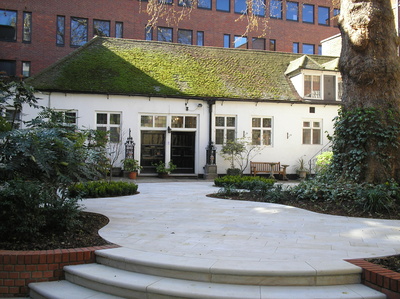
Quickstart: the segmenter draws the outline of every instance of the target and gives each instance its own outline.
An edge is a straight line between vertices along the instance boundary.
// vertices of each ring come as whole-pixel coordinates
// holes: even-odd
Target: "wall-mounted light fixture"
[[[203,105],[204,104],[200,103],[196,106],[199,108],[201,108]]]
[[[171,127],[169,126],[168,125],[167,132],[169,133],[173,132],[172,131]]]

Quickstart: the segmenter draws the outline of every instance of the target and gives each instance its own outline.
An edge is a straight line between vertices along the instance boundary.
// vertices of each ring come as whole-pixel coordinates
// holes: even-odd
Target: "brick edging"
[[[363,259],[355,259],[351,260],[345,260],[351,263],[362,268],[362,275],[361,279],[363,284],[385,294],[388,299],[400,299],[400,273],[384,268],[380,266],[367,261]]]
[[[91,263],[95,263],[95,256],[94,252],[97,250],[115,248],[119,245],[106,245],[80,248],[31,251],[22,251],[0,250],[0,297],[7,297],[28,296],[28,283],[35,282],[54,281],[64,279],[63,267],[67,265],[73,265]]]

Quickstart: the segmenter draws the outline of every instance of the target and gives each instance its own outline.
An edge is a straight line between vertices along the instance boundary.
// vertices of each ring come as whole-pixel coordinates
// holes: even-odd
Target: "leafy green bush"
[[[248,182],[256,181],[257,182],[263,182],[267,184],[272,186],[275,182],[275,180],[271,179],[267,179],[262,177],[256,176],[224,176],[214,179],[214,184],[219,187],[223,187],[225,185],[234,185],[236,188],[241,189],[246,189],[246,184],[250,184]]]
[[[244,180],[241,184],[239,189],[233,184],[224,184],[222,188],[218,192],[218,196],[228,196],[226,197],[235,196],[242,196],[247,198],[251,198],[253,201],[266,202],[273,202],[278,203],[283,201],[291,196],[290,192],[286,188],[285,190],[281,184],[274,185],[275,180],[265,179],[252,179],[248,180]]]
[[[380,184],[395,178],[398,180],[394,174],[397,167],[396,155],[392,154],[399,149],[400,144],[398,136],[400,135],[400,118],[396,110],[390,109],[384,109],[384,111],[371,107],[357,108],[348,110],[344,109],[340,109],[338,115],[335,119],[334,128],[335,128],[334,135],[329,138],[332,140],[332,149],[334,153],[332,161],[332,169],[342,180],[351,181],[357,183],[369,183]]]
[[[77,183],[69,187],[69,192],[70,196],[81,196],[84,198],[111,197],[122,196],[128,195],[132,195],[137,193],[138,185],[133,183],[118,181],[88,181],[90,182]]]
[[[358,198],[357,203],[364,211],[369,212],[382,212],[386,210],[389,211],[393,208],[396,201],[400,199],[400,189],[398,183],[390,183],[388,182],[384,184],[376,185],[368,184],[363,188],[358,190]]]
[[[235,186],[236,185],[229,184],[225,184],[220,190],[219,188],[218,195],[223,196],[235,196],[239,195],[242,191],[238,190]]]
[[[96,179],[100,176],[99,165],[106,159],[105,142],[101,142],[96,132],[88,130],[80,130],[74,125],[65,123],[63,113],[44,108],[35,119],[25,123],[28,128],[18,129],[15,116],[22,111],[24,105],[39,108],[33,89],[22,82],[3,83],[0,79],[0,108],[12,105],[15,111],[11,126],[5,128],[2,120],[0,127],[0,233],[2,240],[7,242],[30,241],[42,236],[51,238],[55,234],[59,234],[77,226],[80,209],[78,204],[79,196],[72,197],[68,195],[68,186],[75,182]]]
[[[49,189],[46,184],[30,181],[21,181],[15,180],[5,182],[0,188],[0,234],[2,237],[2,241],[12,241],[14,242],[34,240],[42,235],[48,235],[60,233],[78,224],[76,218],[80,210],[78,203],[78,197],[72,198],[66,198],[63,200],[54,200],[53,190]]]
[[[322,172],[326,172],[329,168],[330,164],[331,165],[333,157],[333,152],[329,151],[328,151],[321,154],[316,157],[316,171],[320,173]]]
[[[340,205],[343,201],[347,204],[352,203],[348,207],[352,209],[360,209],[365,212],[381,212],[385,210],[391,210],[394,206],[394,204],[400,200],[400,188],[398,184],[394,182],[387,182],[383,184],[372,184],[348,182],[335,180],[334,177],[327,174],[318,175],[312,179],[302,182],[290,190],[291,194],[301,200],[320,201],[333,201]]]

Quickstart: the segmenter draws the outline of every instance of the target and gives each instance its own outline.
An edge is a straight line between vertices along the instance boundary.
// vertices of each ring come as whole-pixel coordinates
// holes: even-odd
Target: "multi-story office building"
[[[336,7],[331,0],[300,0],[296,1],[270,0],[253,0],[253,10],[259,17],[260,22],[257,28],[246,33],[247,18],[238,19],[246,10],[246,0],[201,0],[194,2],[179,0],[163,0],[169,7],[179,9],[192,4],[194,7],[189,16],[177,23],[169,24],[161,17],[155,27],[147,28],[149,16],[145,11],[149,2],[134,0],[78,0],[63,1],[59,0],[0,0],[0,71],[9,75],[29,76],[40,71],[84,44],[94,36],[99,35],[121,38],[154,40],[203,46],[232,47],[313,54],[320,54],[320,41],[340,32],[334,17],[339,13],[339,3]]]

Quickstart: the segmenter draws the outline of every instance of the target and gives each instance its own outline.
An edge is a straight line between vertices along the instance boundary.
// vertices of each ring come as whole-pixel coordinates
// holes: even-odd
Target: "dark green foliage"
[[[252,179],[254,180],[248,180],[243,182],[242,184],[242,188],[248,190],[258,197],[263,197],[273,188],[274,184],[273,180],[265,181],[267,180],[256,180]]]
[[[358,198],[357,203],[363,211],[370,212],[378,212],[389,211],[393,210],[394,204],[400,200],[400,189],[398,184],[393,182],[394,183],[388,183],[377,185],[368,184],[363,188],[358,190]]]
[[[287,199],[291,198],[292,195],[288,189],[284,189],[282,185],[280,184],[273,185],[268,182],[257,180],[249,181],[244,183],[241,189],[237,189],[234,185],[225,184],[218,192],[218,196],[225,197],[237,197],[238,199],[242,198],[247,200],[251,199],[252,201],[280,203],[285,201]]]
[[[312,179],[302,182],[292,190],[292,194],[300,200],[308,200],[322,203],[330,202],[345,206],[347,210],[359,210],[365,212],[377,213],[387,211],[395,213],[394,208],[400,199],[400,189],[398,183],[394,182],[392,168],[396,163],[393,150],[397,150],[399,146],[398,138],[400,130],[400,117],[394,112],[388,109],[385,113],[373,108],[359,108],[349,111],[341,110],[335,121],[335,133],[332,139],[333,157],[329,166]]]
[[[224,176],[224,177],[215,179],[215,185],[223,187],[219,191],[217,195],[227,197],[241,195],[252,198],[252,200],[256,201],[265,202],[273,202],[278,203],[291,196],[288,190],[284,189],[281,184],[275,184],[275,180],[262,178],[263,177],[237,176]]]
[[[86,135],[82,132],[76,132],[69,129],[61,128],[30,128],[32,129],[14,130],[2,134],[2,138],[8,142],[1,144],[2,155],[1,153],[0,160],[4,164],[4,168],[13,179],[38,180],[51,186],[57,190],[61,185],[65,186],[77,181],[94,178],[98,174],[96,167],[96,161],[99,154],[97,150],[89,148],[86,143]]]
[[[7,108],[8,109],[13,112],[7,117],[7,121],[0,116],[0,132],[8,131],[14,128],[19,128],[18,117],[22,111],[23,105],[28,105],[32,107],[38,108],[37,102],[38,102],[34,94],[34,89],[23,81],[14,81],[9,78],[5,77],[0,77],[0,110]]]
[[[272,186],[275,182],[275,180],[271,179],[267,179],[262,177],[256,176],[227,176],[229,175],[221,177],[215,179],[214,182],[216,186],[221,187],[225,185],[233,185],[237,188],[239,189],[243,189],[247,188],[243,185],[249,182],[256,181],[260,181]]]
[[[224,184],[222,188],[218,191],[218,194],[225,197],[228,196],[234,196],[238,195],[243,191],[238,190],[234,184]]]
[[[78,196],[70,197],[68,193],[68,187],[75,182],[95,179],[100,176],[99,166],[105,159],[105,143],[98,138],[91,138],[97,135],[91,131],[80,131],[73,125],[66,123],[61,113],[47,109],[43,109],[37,118],[29,122],[27,129],[16,129],[13,125],[10,130],[0,130],[0,234],[3,242],[12,242],[36,240],[43,236],[49,236],[62,233],[77,226],[79,213]],[[36,100],[33,94],[33,89],[23,83],[6,83],[2,82],[0,86],[0,108],[7,104],[13,106],[17,112],[21,111],[23,104],[37,107]]]
[[[14,242],[34,240],[44,234],[50,235],[62,232],[78,224],[76,219],[79,213],[78,198],[66,198],[58,200],[54,200],[54,191],[46,187],[48,186],[35,181],[16,181],[9,181],[3,184],[0,189],[0,234],[2,237],[2,241],[12,241]]]
[[[335,175],[339,176],[343,180],[360,183],[364,182],[373,183],[381,183],[391,179],[392,175],[391,169],[395,162],[393,159],[393,150],[398,150],[399,146],[398,136],[400,135],[400,117],[394,112],[390,110],[383,112],[373,108],[359,108],[349,111],[340,110],[338,116],[335,120],[335,133],[332,138],[333,146],[333,154],[332,169]],[[373,179],[369,179],[367,174],[370,171],[374,172],[376,170],[375,176],[380,176],[381,180]],[[379,169],[374,168],[379,166]]]
[[[138,185],[133,183],[118,181],[91,181],[87,182],[77,183],[69,187],[69,194],[71,197],[80,196],[83,198],[112,197],[119,196],[132,195],[137,193]]]
[[[0,116],[0,132],[3,132],[10,131],[12,128],[11,124],[3,117]]]
[[[308,200],[321,203],[322,206],[324,201],[328,201],[335,202],[339,205],[344,204],[348,205],[347,209],[358,209],[365,212],[381,212],[385,210],[394,212],[394,205],[400,201],[400,188],[398,184],[394,182],[387,182],[383,184],[375,184],[359,183],[338,181],[328,174],[322,174],[324,175],[319,175],[312,179],[302,182],[291,190],[291,194],[300,200]]]

